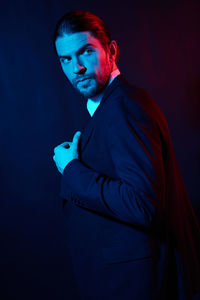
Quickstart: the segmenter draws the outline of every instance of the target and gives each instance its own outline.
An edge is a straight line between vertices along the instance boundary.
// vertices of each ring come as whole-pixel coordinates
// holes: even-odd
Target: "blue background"
[[[166,116],[182,176],[191,201],[200,220],[200,191],[199,186],[200,164],[199,113],[200,101],[200,25],[199,21],[200,3],[194,0],[186,1],[171,0],[164,3],[160,1],[121,1],[121,3],[103,0],[98,3],[91,1],[33,0],[1,1],[0,24],[1,31],[0,48],[1,63],[0,74],[0,97],[1,101],[0,122],[1,143],[0,147],[1,179],[0,229],[1,233],[0,252],[1,283],[0,294],[1,299],[38,299],[76,299],[76,287],[72,276],[70,260],[67,254],[61,202],[59,195],[61,175],[57,170],[53,161],[53,148],[64,141],[71,141],[76,130],[83,130],[90,116],[86,109],[86,100],[75,92],[63,74],[51,43],[51,37],[56,23],[61,16],[68,11],[76,9],[86,9],[96,14],[104,20],[121,49],[121,57],[118,65],[120,70],[130,82],[146,89],[156,101]]]

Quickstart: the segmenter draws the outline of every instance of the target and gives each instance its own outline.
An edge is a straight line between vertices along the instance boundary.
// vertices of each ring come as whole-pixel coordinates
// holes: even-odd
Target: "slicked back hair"
[[[97,38],[105,50],[106,51],[108,50],[108,46],[111,41],[112,41],[110,32],[105,24],[102,19],[97,16],[94,14],[88,11],[82,10],[77,10],[66,13],[60,20],[59,20],[57,24],[54,32],[52,37],[54,48],[56,51],[55,43],[57,38],[60,37],[65,36],[63,35],[68,34],[87,31],[90,32],[93,37]],[[120,49],[117,45],[117,53],[115,61],[116,62],[118,61],[120,53]]]

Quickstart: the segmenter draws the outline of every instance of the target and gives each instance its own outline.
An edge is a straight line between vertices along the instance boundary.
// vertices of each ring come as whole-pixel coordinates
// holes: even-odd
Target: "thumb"
[[[78,144],[79,139],[81,135],[81,133],[82,132],[78,131],[74,134],[72,143],[76,145]]]

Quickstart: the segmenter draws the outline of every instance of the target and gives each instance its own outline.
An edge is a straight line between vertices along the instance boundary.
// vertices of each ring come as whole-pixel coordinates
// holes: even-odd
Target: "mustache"
[[[79,78],[73,80],[75,84],[76,84],[81,81],[87,79],[94,79],[97,77],[93,74],[89,75],[87,75],[86,77],[86,75]]]

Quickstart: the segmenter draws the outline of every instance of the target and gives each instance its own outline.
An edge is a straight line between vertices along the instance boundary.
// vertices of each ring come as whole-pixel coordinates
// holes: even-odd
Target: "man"
[[[75,89],[79,91],[87,100],[87,109],[92,117],[82,133],[76,131],[72,142],[65,142],[54,149],[54,160],[59,171],[62,175],[61,184],[61,192],[66,220],[68,246],[80,299],[133,299],[137,300],[174,299],[191,299],[198,289],[199,281],[199,252],[200,231],[180,174],[165,118],[155,101],[142,89],[129,84],[119,70],[116,64],[119,56],[119,49],[102,20],[90,12],[78,10],[64,15],[57,25],[53,37],[54,45],[64,73]]]

